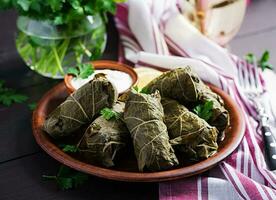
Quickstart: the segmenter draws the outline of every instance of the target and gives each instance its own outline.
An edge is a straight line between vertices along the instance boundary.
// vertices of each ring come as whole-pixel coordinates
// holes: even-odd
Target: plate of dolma
[[[59,162],[79,171],[111,180],[138,182],[156,182],[179,179],[201,173],[213,167],[232,153],[240,143],[244,134],[244,122],[241,111],[231,97],[219,88],[205,83],[188,67],[184,67],[165,72],[153,80],[144,88],[140,91],[136,88],[132,88],[120,97],[113,85],[102,75],[97,76],[72,94],[68,94],[64,83],[60,83],[45,94],[42,98],[33,114],[33,133],[36,140],[43,150]],[[200,105],[204,105],[210,103],[208,118],[204,118],[194,110]],[[66,145],[75,148],[73,152],[63,151]],[[104,114],[104,110],[110,111]]]

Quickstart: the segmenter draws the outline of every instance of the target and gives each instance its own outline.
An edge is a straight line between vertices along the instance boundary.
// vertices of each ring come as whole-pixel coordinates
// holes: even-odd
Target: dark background
[[[106,180],[94,177],[91,177],[87,184],[75,190],[65,191],[59,191],[54,182],[46,182],[41,179],[42,174],[56,174],[59,164],[40,149],[33,139],[31,127],[31,112],[26,104],[15,104],[10,107],[4,107],[0,105],[0,200],[35,199],[45,200],[54,199],[120,199],[158,199],[158,183],[126,183]],[[14,88],[30,97],[27,103],[37,102],[45,92],[58,82],[58,81],[42,77],[31,71],[27,67],[18,55],[15,48],[14,40],[16,32],[16,13],[12,11],[0,12],[0,78],[6,81],[8,87]],[[231,51],[241,57],[251,51],[259,56],[264,50],[268,49],[272,55],[271,64],[276,64],[276,0],[256,0],[251,3],[248,9],[244,22],[238,35],[231,41],[230,46]],[[103,57],[105,59],[109,59],[116,60],[117,56],[118,39],[118,35],[112,19],[108,25],[108,44]]]

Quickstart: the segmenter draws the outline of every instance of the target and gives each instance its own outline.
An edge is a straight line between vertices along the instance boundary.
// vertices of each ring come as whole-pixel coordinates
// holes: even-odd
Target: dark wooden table
[[[73,199],[158,199],[158,183],[126,183],[106,180],[94,177],[90,178],[89,182],[79,189],[67,191],[59,191],[54,183],[50,182],[44,182],[41,177],[42,174],[55,174],[60,164],[42,151],[36,143],[32,135],[31,124],[31,119],[32,113],[28,108],[26,104],[15,104],[8,108],[0,105],[0,200],[35,199],[45,200],[54,199],[60,200],[64,199],[68,200]],[[42,77],[31,71],[27,67],[17,54],[14,42],[16,27],[15,23],[16,19],[16,14],[12,11],[0,12],[0,22],[1,26],[0,37],[0,79],[6,80],[7,86],[15,88],[30,97],[29,102],[37,102],[46,91],[58,82],[58,81]],[[276,0],[253,0],[251,6],[249,7],[241,30],[234,40],[230,44],[232,51],[241,57],[250,51],[259,55],[266,49],[270,50],[272,57],[271,62],[276,66],[276,4]],[[108,59],[116,60],[117,56],[118,35],[115,28],[112,19],[108,25],[109,41],[103,58]]]

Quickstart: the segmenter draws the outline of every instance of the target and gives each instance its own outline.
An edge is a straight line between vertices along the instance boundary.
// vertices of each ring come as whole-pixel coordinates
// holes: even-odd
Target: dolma
[[[100,111],[103,107],[112,107],[118,95],[112,84],[108,81],[104,75],[96,75],[95,78],[83,86],[73,93],[69,95],[69,97],[50,114],[44,124],[43,129],[50,135],[54,138],[59,138],[70,135],[73,132],[85,124],[91,123],[95,117]]]
[[[150,82],[146,87],[149,91],[149,92],[153,92],[158,89],[162,97],[168,97],[174,99],[183,104],[189,103],[192,102],[196,102],[198,99],[198,92],[196,88],[196,84],[192,78],[192,77],[189,71],[190,68],[186,67],[187,68],[178,68],[174,70],[165,72],[161,75]]]
[[[171,144],[175,147],[180,151],[184,157],[190,160],[195,161],[207,158],[217,152],[218,147],[217,140],[218,130],[214,127],[210,126],[206,121],[200,118],[195,114],[191,112],[184,106],[180,104],[175,100],[170,99],[166,98],[162,98],[161,102],[163,106],[165,115],[165,123],[168,129]]]
[[[79,149],[80,153],[87,161],[107,167],[111,167],[114,166],[114,161],[118,153],[122,152],[122,149],[126,147],[129,142],[131,142],[129,132],[122,119],[110,118],[112,119],[107,120],[102,116],[100,116],[94,120],[86,130],[84,135],[79,143]],[[122,115],[125,104],[117,102],[112,109],[120,114],[118,115]]]
[[[173,149],[169,142],[169,138],[166,125],[163,123],[164,113],[163,108],[161,104],[161,99],[160,95],[158,91],[152,94],[145,94],[139,93],[132,89],[129,93],[128,99],[126,103],[124,115],[124,119],[128,128],[130,132],[133,143],[134,149],[138,164],[138,168],[141,172],[145,167],[149,170],[155,171],[164,170],[171,168],[178,165],[178,161],[176,157]]]
[[[182,68],[178,68],[174,70],[166,72],[149,83],[146,87],[151,93],[157,89],[158,89],[162,97],[168,97],[176,100],[180,103],[187,106],[191,105],[195,105],[201,103],[203,104],[208,101],[213,101],[212,116],[208,121],[211,125],[216,127],[219,131],[223,131],[229,124],[229,115],[228,111],[224,107],[224,103],[221,97],[215,93],[211,91],[211,89],[201,81],[197,74],[193,72],[189,66]]]

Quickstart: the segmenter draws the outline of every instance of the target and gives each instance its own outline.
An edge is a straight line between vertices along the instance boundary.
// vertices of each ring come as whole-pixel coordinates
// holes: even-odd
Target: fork
[[[258,73],[257,62],[255,59],[252,66],[247,65],[245,62],[240,62],[238,66],[238,82],[241,90],[253,106],[257,113],[257,117],[256,117],[259,122],[260,129],[264,140],[264,145],[266,161],[268,167],[272,170],[276,170],[276,140],[268,124],[269,117],[266,113],[265,109],[260,102],[262,99],[265,92],[261,84],[261,81]]]

